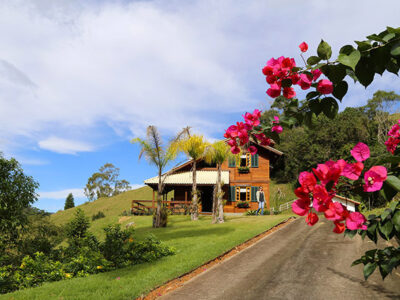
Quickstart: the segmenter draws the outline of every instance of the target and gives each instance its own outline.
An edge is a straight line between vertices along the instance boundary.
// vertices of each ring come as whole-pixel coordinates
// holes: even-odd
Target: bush
[[[250,206],[249,202],[245,201],[241,201],[237,203],[236,207],[239,208],[249,208]]]
[[[101,211],[100,211],[96,214],[92,215],[92,221],[94,221],[101,218],[105,218],[105,214]]]
[[[126,257],[127,249],[127,244],[133,241],[132,234],[134,229],[121,230],[119,223],[114,225],[110,225],[104,229],[106,236],[104,243],[102,245],[102,251],[105,258],[110,261],[117,266],[123,265],[127,259]]]
[[[249,216],[254,215],[256,215],[257,210],[248,210],[245,214]],[[264,210],[263,216],[264,215],[270,215],[270,211],[268,210]]]
[[[138,264],[146,262],[150,262],[156,260],[161,257],[175,254],[175,249],[171,247],[164,245],[152,235],[151,235],[143,241],[134,241],[129,245],[128,250],[128,257],[129,261],[133,264]]]

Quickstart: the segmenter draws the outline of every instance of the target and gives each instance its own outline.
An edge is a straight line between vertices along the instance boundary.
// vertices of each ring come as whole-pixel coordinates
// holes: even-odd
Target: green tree
[[[75,207],[73,194],[71,193],[69,193],[65,201],[64,210]]]
[[[192,188],[192,205],[191,220],[198,220],[198,194],[196,178],[196,167],[198,159],[204,158],[206,153],[206,149],[209,143],[205,141],[204,137],[201,135],[190,135],[190,132],[188,130],[187,138],[180,140],[177,144],[178,151],[184,152],[192,161],[192,175],[193,179]]]
[[[4,158],[0,152],[0,233],[0,253],[7,247],[14,244],[18,237],[19,229],[22,228],[28,224],[28,220],[25,209],[29,208],[31,204],[37,200],[37,195],[35,191],[40,185],[30,176],[25,175],[18,161],[13,158],[9,159]]]
[[[128,181],[118,179],[119,175],[119,168],[116,168],[112,163],[107,163],[101,167],[100,166],[99,172],[94,173],[89,179],[84,189],[84,192],[87,198],[91,201],[95,200],[101,197],[109,197],[114,196],[131,189]]]
[[[213,199],[212,223],[224,223],[223,206],[223,198],[222,181],[221,177],[222,170],[221,168],[223,163],[229,158],[233,156],[230,151],[230,149],[227,145],[225,141],[218,141],[207,147],[205,158],[206,162],[211,163],[215,163],[217,167],[217,175],[216,190],[215,188],[216,193]]]
[[[139,156],[139,160],[144,155],[147,161],[157,167],[158,175],[158,182],[157,205],[155,216],[154,215],[153,227],[158,228],[162,226],[166,226],[167,218],[167,214],[165,208],[162,209],[162,197],[164,189],[164,183],[169,173],[163,173],[166,166],[175,159],[177,154],[176,147],[176,143],[182,136],[185,130],[178,134],[172,142],[171,141],[165,149],[163,142],[156,127],[154,126],[148,126],[146,134],[146,139],[136,138],[131,141],[133,143],[139,143],[141,150]]]

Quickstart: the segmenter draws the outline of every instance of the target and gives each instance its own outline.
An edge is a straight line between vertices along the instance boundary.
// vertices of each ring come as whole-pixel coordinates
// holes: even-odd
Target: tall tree
[[[114,196],[126,191],[130,190],[130,186],[128,181],[118,179],[119,175],[119,168],[116,168],[112,163],[107,163],[101,167],[100,166],[99,172],[94,173],[88,180],[84,192],[87,198],[91,201],[95,200],[101,197],[109,197]]]
[[[75,207],[73,194],[71,193],[69,193],[65,201],[64,210]]]
[[[133,143],[140,143],[141,149],[139,156],[139,160],[144,154],[144,156],[148,162],[156,166],[158,171],[158,182],[157,205],[156,212],[153,223],[153,227],[158,228],[162,226],[166,226],[166,212],[162,210],[162,198],[164,187],[164,183],[169,173],[163,173],[166,166],[176,158],[177,152],[176,142],[182,137],[184,131],[178,134],[173,141],[170,142],[167,147],[164,147],[160,134],[155,126],[148,126],[146,134],[146,139],[136,138],[131,141]]]
[[[222,184],[223,186],[222,179],[222,170],[221,168],[223,163],[232,156],[230,149],[227,145],[225,141],[218,141],[207,147],[205,158],[206,162],[211,163],[215,163],[217,167],[217,171],[216,192],[213,200],[212,223],[224,223],[223,208],[223,198]]]
[[[35,191],[40,185],[30,176],[25,175],[18,161],[13,158],[9,159],[5,159],[0,152],[0,233],[0,254],[5,246],[9,246],[15,242],[18,237],[19,228],[24,227],[28,222],[26,210],[33,203],[37,200],[37,195]]]
[[[191,220],[198,220],[198,194],[196,176],[196,169],[197,161],[205,156],[205,151],[209,143],[205,141],[204,137],[201,135],[190,135],[190,131],[187,131],[187,138],[183,139],[177,143],[178,150],[183,152],[191,159],[192,163],[192,175],[193,179],[192,188],[192,205]]]

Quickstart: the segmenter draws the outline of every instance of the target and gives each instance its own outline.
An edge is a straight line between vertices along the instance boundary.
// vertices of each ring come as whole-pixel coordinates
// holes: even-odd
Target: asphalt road
[[[330,221],[321,221],[313,227],[306,226],[303,217],[291,223],[238,254],[210,269],[189,281],[183,286],[162,297],[163,300],[172,299],[176,300],[185,299],[332,299],[400,299],[400,270],[396,270],[382,282],[378,269],[366,282],[363,278],[361,266],[350,267],[351,263],[366,251],[374,247],[373,243],[366,240],[362,241],[358,236],[352,239],[332,233],[333,225]],[[382,247],[387,242],[382,242]]]

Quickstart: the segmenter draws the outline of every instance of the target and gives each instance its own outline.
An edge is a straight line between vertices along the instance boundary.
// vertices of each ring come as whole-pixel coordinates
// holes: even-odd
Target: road
[[[358,236],[353,239],[332,233],[333,224],[325,220],[321,221],[312,228],[306,225],[302,217],[261,240],[257,243],[187,282],[181,287],[161,297],[162,300],[199,299],[338,299],[400,299],[400,270],[396,270],[382,282],[378,269],[366,282],[363,278],[361,266],[350,267],[351,263],[366,251],[374,247],[373,243],[367,240],[363,241]],[[381,247],[387,242],[382,242]]]

